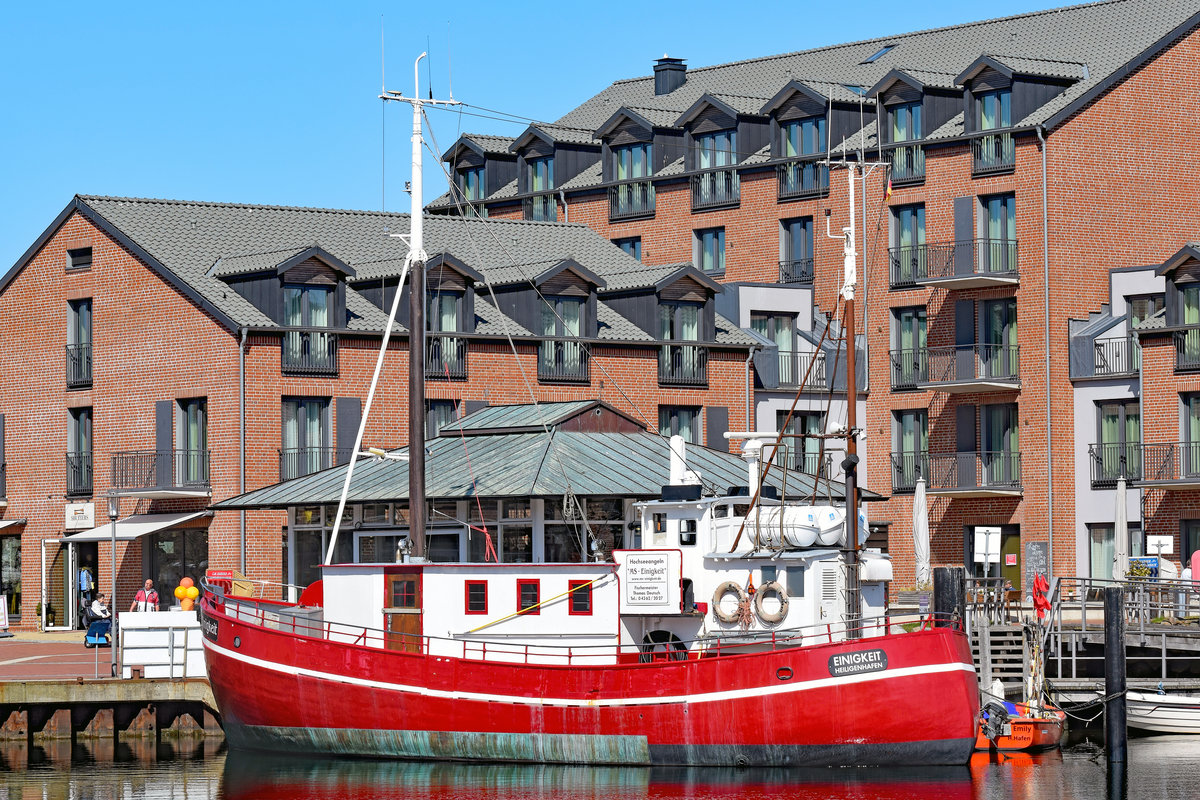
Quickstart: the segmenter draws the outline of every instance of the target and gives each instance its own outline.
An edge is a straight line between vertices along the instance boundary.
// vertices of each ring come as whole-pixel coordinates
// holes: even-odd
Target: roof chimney
[[[655,95],[664,95],[672,92],[684,84],[686,80],[686,65],[684,59],[670,58],[665,55],[654,63]]]

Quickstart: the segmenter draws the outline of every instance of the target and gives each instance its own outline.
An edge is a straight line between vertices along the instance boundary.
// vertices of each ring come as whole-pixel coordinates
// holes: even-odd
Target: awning
[[[173,527],[185,522],[211,513],[206,511],[184,513],[162,514],[132,515],[116,522],[116,539],[122,541],[134,540],[142,536]],[[107,523],[92,529],[63,537],[62,542],[71,543],[108,541],[112,538],[112,523]]]
[[[21,525],[26,524],[26,519],[22,518],[21,519],[7,520],[0,520],[0,530],[10,526]]]

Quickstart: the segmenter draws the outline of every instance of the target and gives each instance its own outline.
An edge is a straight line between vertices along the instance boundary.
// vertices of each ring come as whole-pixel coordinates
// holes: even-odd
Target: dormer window
[[[529,192],[534,193],[549,191],[554,188],[554,161],[552,156],[541,158],[529,159],[526,163]]]
[[[694,137],[697,156],[697,169],[702,170],[715,169],[736,164],[736,130],[726,130],[707,134],[699,134]]]
[[[648,143],[636,144],[611,148],[613,178],[617,181],[627,181],[648,178],[650,174],[652,144]]]
[[[466,340],[454,334],[461,333],[463,294],[440,291],[429,295],[427,306],[427,325],[428,333],[426,371],[426,378],[461,379],[467,377]]]
[[[892,142],[903,142],[919,140],[923,138],[922,122],[922,102],[912,102],[889,107],[887,111],[889,128]]]
[[[782,151],[781,155],[787,158],[817,154],[823,152],[826,138],[826,119],[822,116],[815,116],[781,123],[780,128]]]
[[[659,362],[659,380],[662,385],[707,386],[707,348],[697,345],[675,344],[665,344],[660,347]],[[665,342],[699,342],[702,306],[698,303],[684,302],[661,302],[659,306],[658,331],[659,339]]]
[[[610,187],[610,221],[649,216],[655,212],[655,190],[649,179],[652,171],[652,145],[648,142],[610,148],[611,176],[617,185]]]
[[[997,90],[979,93],[975,93],[976,111],[979,129],[982,131],[1002,129],[1011,127],[1011,90],[1006,88]]]
[[[557,204],[552,193],[554,186],[554,158],[550,157],[533,158],[526,161],[526,175],[528,192],[533,196],[525,199],[525,219],[533,221],[557,221]]]
[[[484,167],[478,167],[459,171],[459,186],[466,200],[471,202],[482,201],[486,196]]]
[[[282,348],[282,366],[284,371],[311,374],[337,374],[336,356],[337,350],[333,334],[318,331],[302,330],[289,330],[284,333]],[[283,326],[290,328],[322,328],[331,326],[331,309],[334,293],[332,287],[311,285],[284,285],[283,290]]]
[[[538,375],[540,380],[571,382],[587,382],[589,378],[587,353],[578,338],[582,333],[587,300],[579,297],[545,297],[541,313],[541,334],[547,338],[539,345]]]

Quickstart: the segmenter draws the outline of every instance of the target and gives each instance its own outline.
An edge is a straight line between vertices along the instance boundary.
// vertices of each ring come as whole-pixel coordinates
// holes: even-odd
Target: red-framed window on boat
[[[391,583],[391,607],[400,608],[417,608],[417,582],[415,578],[406,576],[393,579]]]
[[[517,613],[537,616],[540,612],[540,579],[518,579],[517,584]]]
[[[573,580],[568,583],[570,596],[569,615],[592,615],[592,582]]]
[[[469,581],[465,581],[465,613],[469,615],[474,614],[488,614],[488,589],[486,581]]]

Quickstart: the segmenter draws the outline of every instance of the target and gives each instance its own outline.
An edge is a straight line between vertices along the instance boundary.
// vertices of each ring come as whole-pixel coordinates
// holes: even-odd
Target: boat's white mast
[[[423,245],[422,187],[423,105],[459,105],[452,97],[448,100],[423,99],[419,97],[419,62],[427,56],[423,51],[414,63],[414,95],[410,97],[382,88],[381,99],[408,102],[412,107],[412,173],[410,185],[410,233],[397,237],[408,241],[409,249],[393,300],[346,474],[325,559],[326,564],[332,562],[355,465],[359,453],[391,334],[396,318],[406,274],[410,281],[409,358],[409,499],[409,537],[412,559],[423,560],[425,555],[425,524],[426,520],[424,438],[425,425],[424,370],[425,329],[424,318],[425,283],[424,272],[428,256]]]

